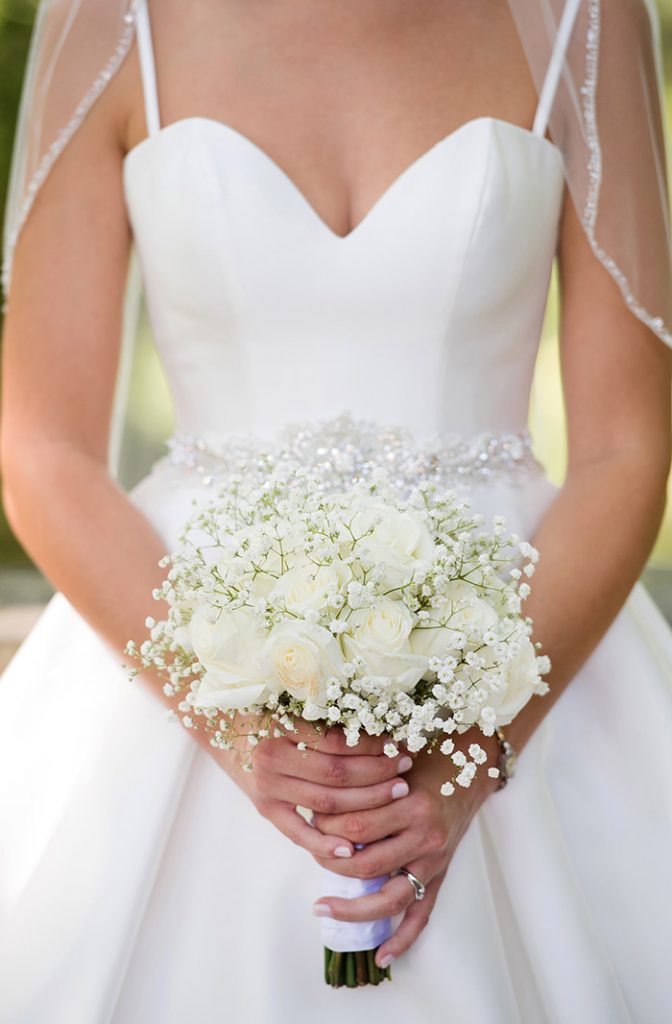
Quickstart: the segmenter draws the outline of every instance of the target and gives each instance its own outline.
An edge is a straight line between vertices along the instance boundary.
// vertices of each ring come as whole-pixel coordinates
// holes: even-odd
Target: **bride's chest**
[[[248,138],[218,121],[195,117],[171,123],[130,151],[124,163],[124,188],[148,298],[155,313],[229,322],[265,316],[312,318],[311,314],[353,317],[402,316],[421,322],[450,315],[488,317],[537,288],[535,281],[546,282],[556,245],[564,179],[561,153],[552,143],[518,126],[486,117],[470,121],[431,147],[398,176],[350,233],[341,237],[330,229],[283,170]]]

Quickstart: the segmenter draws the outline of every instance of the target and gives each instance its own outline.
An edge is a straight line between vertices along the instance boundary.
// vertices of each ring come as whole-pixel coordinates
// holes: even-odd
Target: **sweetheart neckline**
[[[315,220],[334,241],[344,243],[360,232],[387,198],[392,193],[419,167],[444,146],[470,129],[483,124],[502,127],[549,148],[564,165],[564,157],[560,147],[549,139],[518,123],[487,115],[483,115],[467,120],[431,145],[401,171],[384,190],[355,225],[345,235],[338,234],[324,219],[291,177],[267,152],[247,135],[225,122],[203,115],[190,115],[161,126],[154,132],[142,139],[123,155],[122,164],[125,173],[130,160],[136,154],[150,148],[150,144],[177,129],[193,124],[208,124],[245,144],[275,172],[283,182],[291,188]]]

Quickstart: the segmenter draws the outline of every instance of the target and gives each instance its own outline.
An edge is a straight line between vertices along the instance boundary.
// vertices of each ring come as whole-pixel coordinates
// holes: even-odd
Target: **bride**
[[[215,1021],[463,1021],[472,1024],[660,1024],[669,1018],[669,865],[672,852],[672,634],[637,580],[661,523],[670,455],[672,284],[657,19],[646,0],[444,0],[245,3],[207,0],[42,0],[28,65],[5,222],[2,440],[4,503],[15,533],[58,591],[11,663],[0,685],[0,1021],[4,1024],[208,1024]],[[208,496],[209,468],[239,433],[267,440],[299,428],[306,444],[358,448],[366,422],[385,456],[384,428],[400,431],[401,443],[462,445],[461,488],[485,515],[499,513],[541,552],[526,610],[552,663],[549,694],[531,699],[504,732],[510,754],[500,780],[485,775],[447,801],[438,792],[446,766],[422,753],[389,759],[377,738],[348,749],[336,728],[307,760],[291,736],[260,743],[253,772],[165,714],[176,703],[148,671],[131,682],[122,663],[126,642],[144,636],[164,553],[173,547],[194,502]],[[131,245],[137,253],[151,324],[172,392],[177,430],[168,455],[127,495],[107,467]],[[570,453],[566,481],[556,489],[532,456],[526,426],[530,386],[552,266],[557,257],[561,301],[560,343]],[[327,988],[321,976],[320,916],[337,922],[377,920],[391,915],[398,927],[376,952],[378,965],[393,963],[392,982],[347,992]],[[392,876],[379,891],[350,900],[318,891],[324,867],[344,877]],[[504,744],[488,739],[491,760]],[[314,811],[312,827],[296,807]]]

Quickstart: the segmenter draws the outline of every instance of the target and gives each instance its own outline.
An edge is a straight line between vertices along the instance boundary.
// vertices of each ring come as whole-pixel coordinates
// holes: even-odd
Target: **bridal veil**
[[[629,308],[663,341],[672,347],[672,251],[666,163],[666,127],[660,25],[654,0],[508,0],[511,11],[553,140],[562,152],[568,189],[592,249],[616,281]],[[137,0],[41,0],[32,34],[12,158],[4,227],[2,278],[4,309],[8,309],[13,255],[30,210],[53,165],[128,54],[134,37]],[[136,329],[140,277],[132,263],[127,287],[124,348],[127,352]],[[172,0],[151,0],[157,17],[170,12]],[[549,109],[544,110],[543,82],[549,85]]]

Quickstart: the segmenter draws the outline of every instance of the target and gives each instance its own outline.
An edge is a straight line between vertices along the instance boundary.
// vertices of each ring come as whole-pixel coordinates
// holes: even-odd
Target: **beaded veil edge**
[[[582,97],[582,122],[589,153],[588,168],[588,190],[583,210],[579,212],[584,230],[594,253],[615,280],[629,309],[665,343],[672,347],[672,333],[661,316],[654,316],[638,301],[628,279],[616,262],[606,253],[595,236],[595,229],[602,178],[602,156],[596,116],[596,97],[601,27],[601,0],[588,0],[588,23],[585,42],[585,78],[580,90]],[[45,153],[26,189],[14,229],[5,240],[2,271],[0,278],[3,294],[2,313],[7,311],[14,249],[38,192],[55,162],[97,99],[112,79],[130,50],[135,33],[136,8],[142,0],[130,0],[122,17],[120,33],[113,53],[73,112],[66,125],[62,128]]]

